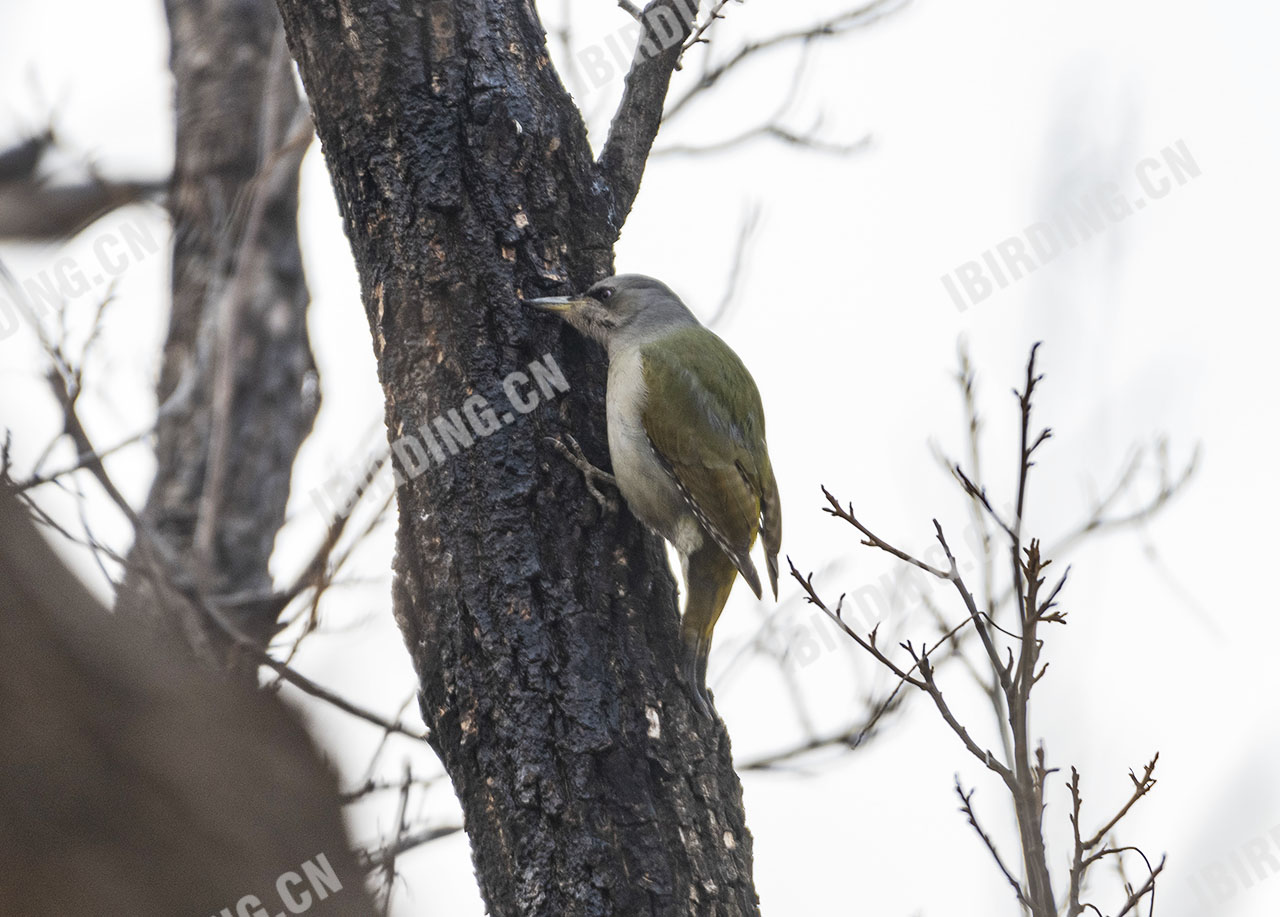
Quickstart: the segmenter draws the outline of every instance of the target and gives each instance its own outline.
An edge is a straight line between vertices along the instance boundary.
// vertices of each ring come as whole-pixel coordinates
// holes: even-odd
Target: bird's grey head
[[[536,308],[557,313],[579,331],[603,344],[612,354],[629,346],[644,343],[677,327],[698,324],[697,319],[670,288],[654,278],[636,274],[622,274],[603,279],[593,284],[582,295],[526,300],[527,304]]]

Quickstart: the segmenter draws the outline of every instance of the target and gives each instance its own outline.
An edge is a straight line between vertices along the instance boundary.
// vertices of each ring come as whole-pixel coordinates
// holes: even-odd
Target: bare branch
[[[620,103],[612,122],[597,165],[608,189],[612,211],[610,221],[615,230],[620,230],[637,194],[648,156],[659,127],[672,73],[679,59],[683,43],[691,33],[701,0],[652,0],[642,13],[642,28]]]
[[[716,0],[705,20],[699,24],[683,45],[681,52],[681,60],[684,53],[697,44],[708,43],[708,39],[704,37],[709,29],[719,20],[726,18],[721,11],[732,0]],[[746,0],[735,0],[740,4]],[[676,64],[678,70],[681,64]]]
[[[1152,899],[1150,914],[1154,914],[1155,886],[1157,877],[1162,873],[1166,863],[1166,857],[1162,856],[1160,862],[1153,868],[1143,852],[1137,848],[1124,848],[1136,852],[1146,861],[1149,872],[1148,878],[1141,887],[1132,892],[1122,907],[1117,913],[1115,917],[1123,917],[1131,910],[1135,909],[1143,897],[1150,894]]]
[[[400,792],[404,784],[403,780],[376,780],[370,777],[354,789],[341,792],[339,798],[343,804],[350,804],[373,794],[390,790]],[[427,778],[415,778],[412,784],[425,789],[435,785],[443,779],[443,774]]]
[[[395,834],[389,849],[389,854],[385,857],[381,866],[383,874],[383,916],[389,914],[396,876],[395,862],[400,849],[398,845],[403,841],[407,830],[407,813],[409,800],[413,784],[411,765],[405,761],[404,776],[400,786],[399,799],[395,824]]]
[[[238,648],[297,688],[350,714],[396,733],[424,741],[424,736],[383,718],[331,692],[277,660],[229,621],[223,612],[204,599],[194,589],[184,588],[171,571],[177,568],[163,546],[163,542],[133,508],[108,475],[97,450],[82,425],[77,410],[79,368],[69,364],[59,348],[41,334],[54,366],[48,377],[51,388],[63,411],[65,430],[81,455],[93,456],[86,466],[133,527],[137,545],[143,549],[139,553],[141,572],[181,599],[183,604],[208,620]],[[126,559],[113,555],[118,562],[127,565]]]
[[[1098,845],[1102,840],[1143,796],[1147,795],[1157,783],[1153,776],[1159,757],[1158,751],[1144,768],[1144,772],[1141,778],[1136,777],[1130,770],[1130,778],[1134,785],[1134,790],[1130,798],[1124,805],[1094,836],[1083,843],[1086,851]],[[1075,772],[1073,767],[1073,776]]]
[[[79,453],[71,464],[56,471],[33,475],[25,480],[11,484],[9,489],[19,493],[57,481],[77,471],[85,469],[129,446],[137,444],[154,432],[154,424],[143,430],[129,436],[98,453]]]
[[[722,153],[759,138],[774,139],[790,145],[817,152],[838,156],[849,155],[870,148],[870,134],[850,143],[826,140],[819,135],[822,119],[820,115],[808,131],[797,131],[787,126],[792,110],[803,96],[802,90],[808,55],[801,55],[794,69],[787,92],[772,114],[758,125],[723,140],[703,145],[681,144],[665,146],[654,150],[651,156],[678,155],[698,155]]]
[[[945,722],[963,741],[967,749],[1002,777],[1008,789],[1019,831],[1023,877],[1020,881],[1000,856],[990,836],[980,827],[971,804],[972,792],[966,794],[957,778],[956,788],[964,812],[1025,909],[1035,917],[1054,917],[1058,912],[1044,840],[1045,789],[1048,777],[1057,770],[1047,765],[1043,743],[1034,743],[1029,731],[1031,691],[1048,668],[1039,662],[1043,644],[1036,630],[1041,623],[1066,623],[1066,613],[1055,610],[1070,570],[1048,587],[1045,572],[1052,562],[1042,554],[1039,538],[1023,543],[1023,526],[1030,474],[1036,452],[1052,436],[1048,428],[1035,433],[1030,425],[1034,392],[1041,378],[1035,371],[1037,344],[1028,360],[1024,387],[1018,392],[1021,434],[1014,514],[1011,520],[1001,518],[976,473],[972,479],[956,462],[946,465],[965,493],[977,528],[987,534],[989,519],[1008,537],[1013,589],[1020,612],[1016,625],[1001,628],[992,618],[1000,603],[993,600],[990,575],[986,577],[988,610],[980,610],[958,571],[958,564],[939,522],[934,520],[936,536],[948,563],[938,567],[887,543],[856,518],[851,505],[843,506],[824,488],[827,513],[851,524],[863,535],[863,543],[954,585],[983,644],[994,678],[989,682],[960,650],[960,629],[954,629],[956,649],[986,693],[1002,725],[1008,764],[996,762],[990,752],[982,754],[944,700],[926,650],[908,640],[900,644],[917,665],[904,673],[901,665],[886,666],[896,674],[903,673],[902,681],[929,693]],[[1079,775],[1073,768],[1071,784],[1074,856],[1069,875],[1067,917],[1077,917],[1087,909],[1101,915],[1097,908],[1080,900],[1086,870],[1100,859],[1141,850],[1112,846],[1099,849],[1110,832],[1155,785],[1156,755],[1140,776],[1129,773],[1134,789],[1127,803],[1091,837],[1081,837]],[[978,418],[974,402],[972,372],[962,351],[961,382],[969,428],[971,466],[979,469]],[[1121,913],[1130,911],[1148,894],[1154,895],[1155,878],[1164,864],[1148,868],[1149,878],[1141,888],[1124,887],[1129,897]],[[1162,463],[1161,492],[1156,502],[1162,502],[1187,479],[1186,473],[1174,479]],[[845,629],[884,666],[884,654],[877,649],[874,629],[867,641]],[[1116,492],[1123,491],[1135,473],[1132,465],[1124,474]],[[1115,494],[1102,502],[1093,517],[1102,519]],[[995,647],[992,634],[1007,636],[1012,646]],[[993,553],[991,538],[983,537],[988,559]],[[926,602],[941,625],[943,612]]]
[[[722,321],[733,304],[741,287],[745,266],[747,252],[759,226],[761,209],[758,203],[753,203],[748,206],[740,222],[733,258],[723,294],[715,310],[705,323],[709,327],[714,327]]]
[[[909,644],[903,645],[913,657],[914,665],[905,671],[885,655],[876,645],[876,635],[874,629],[869,638],[865,639],[845,623],[840,613],[840,605],[834,610],[830,609],[812,587],[812,576],[804,578],[788,556],[791,574],[806,592],[810,602],[819,608],[859,645],[904,682],[925,692],[931,697],[944,720],[972,755],[1007,781],[1012,777],[1009,768],[998,760],[991,751],[982,749],[952,712],[933,676],[933,669],[928,656],[929,650],[914,651]],[[913,677],[911,673],[918,670],[920,678]]]
[[[71,185],[51,185],[34,182],[12,185],[0,185],[0,239],[47,242],[64,240],[72,237],[104,215],[123,206],[158,195],[167,188],[167,181],[139,182],[114,182],[96,178]]]
[[[968,821],[985,845],[1003,874],[1014,890],[1019,902],[1030,910],[1031,904],[1021,884],[1013,875],[1002,859],[989,835],[980,826],[971,804],[971,800],[975,790],[970,790],[968,794],[963,791],[958,774],[955,779],[955,790],[962,803],[961,811],[966,815]]]
[[[617,0],[617,5],[635,20],[643,24],[643,14],[639,7],[628,0]]]
[[[739,766],[740,769],[768,769],[790,760],[827,747],[841,746],[849,750],[857,749],[875,734],[883,717],[901,708],[906,696],[901,690],[908,681],[900,678],[890,693],[882,700],[873,704],[869,700],[866,706],[872,711],[867,717],[839,732],[825,736],[814,736],[793,746],[764,755]],[[956,637],[971,620],[966,619],[953,627],[944,630],[943,636],[923,653],[935,670],[939,663],[955,658],[968,662],[967,658],[956,651]],[[935,654],[944,648],[948,651],[936,662],[932,661]],[[907,674],[914,672],[920,664],[918,659]]]
[[[35,178],[39,163],[46,151],[55,145],[55,136],[52,128],[48,127],[43,131],[28,137],[11,147],[0,152],[0,185],[29,181]]]
[[[844,632],[902,680],[920,688],[924,688],[924,683],[911,677],[909,672],[900,668],[875,646],[875,631],[870,635],[869,639],[865,639],[850,627],[842,618],[840,604],[835,610],[830,609],[816,592],[812,584],[812,573],[807,577],[802,576],[789,557],[788,562],[791,574],[805,592],[809,602],[817,607],[841,628]]]
[[[675,100],[667,109],[664,118],[668,121],[683,111],[693,100],[713,87],[722,79],[765,52],[786,46],[807,46],[813,42],[840,36],[873,23],[906,5],[906,0],[872,0],[867,3],[831,17],[805,28],[779,33],[760,40],[747,43],[721,63],[707,66],[696,83]]]
[[[859,748],[876,733],[880,722],[887,714],[895,711],[901,707],[907,695],[900,689],[907,682],[900,680],[887,697],[873,708],[871,713],[864,719],[836,733],[823,736],[816,736],[787,748],[765,754],[737,765],[739,771],[756,770],[769,770],[808,754],[827,748],[838,747],[850,750]]]
[[[838,156],[845,156],[864,151],[870,148],[872,140],[870,133],[853,142],[842,143],[823,140],[817,134],[817,126],[807,132],[799,133],[772,121],[747,130],[722,140],[702,145],[676,144],[655,149],[652,156],[705,155],[721,153],[755,139],[765,138],[778,140],[786,144],[821,153]]]
[[[445,825],[405,834],[392,844],[364,852],[357,856],[366,869],[373,870],[381,867],[389,860],[401,854],[435,840],[457,833],[464,829],[459,825]]]
[[[823,511],[849,523],[865,536],[863,544],[877,548],[942,580],[950,580],[950,574],[923,561],[891,545],[874,534],[857,519],[853,511],[851,502],[847,507],[842,507],[837,499],[823,486],[822,491],[829,504]]]

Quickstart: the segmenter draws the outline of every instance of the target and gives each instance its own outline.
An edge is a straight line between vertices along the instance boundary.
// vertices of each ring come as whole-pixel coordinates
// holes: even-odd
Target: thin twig
[[[966,815],[968,821],[985,845],[1003,874],[1014,890],[1019,902],[1028,908],[1032,907],[1021,884],[1014,876],[1004,862],[997,850],[991,837],[982,829],[972,808],[971,800],[975,790],[971,790],[966,795],[957,774],[955,778],[955,790],[962,803],[961,811]]]

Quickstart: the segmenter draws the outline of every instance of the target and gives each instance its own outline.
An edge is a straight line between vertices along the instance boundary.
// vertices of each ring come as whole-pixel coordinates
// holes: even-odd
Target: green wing
[[[768,570],[775,597],[777,589],[777,556],[782,532],[778,493],[765,442],[765,423],[759,394],[751,376],[736,354],[715,333],[696,325],[673,333],[641,349],[644,378],[648,393],[642,420],[654,449],[666,465],[705,530],[733,562],[758,597],[761,593],[760,581],[749,554],[758,532],[763,531]]]

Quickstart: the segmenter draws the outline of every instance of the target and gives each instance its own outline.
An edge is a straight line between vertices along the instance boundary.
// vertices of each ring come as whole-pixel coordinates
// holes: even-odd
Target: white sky
[[[958,454],[963,430],[951,375],[958,338],[967,337],[979,370],[992,494],[1007,501],[1015,449],[1013,397],[1031,341],[1045,340],[1037,419],[1055,429],[1032,478],[1028,529],[1051,543],[1113,478],[1135,444],[1167,435],[1175,464],[1202,443],[1202,466],[1189,491],[1144,531],[1102,539],[1077,552],[1063,602],[1072,623],[1049,634],[1050,672],[1037,689],[1034,726],[1054,766],[1081,768],[1090,823],[1128,795],[1127,772],[1160,750],[1159,785],[1122,825],[1121,839],[1170,858],[1158,911],[1170,917],[1272,917],[1280,904],[1280,880],[1261,881],[1208,912],[1197,909],[1187,880],[1280,824],[1280,678],[1270,657],[1280,632],[1269,576],[1277,549],[1273,358],[1280,132],[1275,6],[1235,1],[1205,9],[1133,1],[918,3],[873,28],[815,51],[805,78],[800,129],[821,112],[827,137],[874,136],[872,149],[844,160],[760,141],[726,156],[654,161],[618,250],[619,269],[661,275],[703,316],[717,303],[744,206],[759,201],[764,211],[742,302],[718,329],[751,367],[763,396],[786,515],[785,552],[807,571],[843,558],[843,569],[818,579],[830,599],[873,582],[890,567],[821,511],[820,483],[848,501],[882,537],[924,551],[934,515],[960,540],[966,507],[931,459],[930,439]],[[932,710],[919,702],[864,752],[743,779],[765,914],[1013,915],[1010,892],[956,807],[951,782],[958,771],[1009,859],[1016,859],[999,787],[969,759]],[[63,138],[110,174],[163,174],[172,156],[166,37],[157,0],[23,0],[4,11],[0,47],[6,137],[38,126],[51,103]],[[382,411],[357,285],[318,149],[305,162],[302,224],[313,303],[311,328],[323,377],[324,410],[296,468],[294,518],[275,568],[290,571],[319,524],[306,493],[359,452]],[[1104,182],[1117,181],[1132,198],[1137,162],[1183,140],[1202,175],[966,312],[956,310],[939,277]],[[391,716],[413,689],[413,676],[387,607],[390,532],[382,531],[359,557],[365,583],[336,594],[299,664],[313,678]],[[106,444],[148,424],[163,323],[168,264],[163,247],[122,274],[85,411]],[[658,142],[710,142],[750,127],[783,95],[796,56],[772,54],[710,96]],[[742,760],[798,737],[801,728],[776,672],[761,663],[720,687],[717,702]],[[0,343],[0,412],[22,467],[57,429],[27,328]],[[397,913],[480,914],[465,839],[457,835],[406,857]],[[839,726],[866,686],[887,683],[843,645],[795,672],[818,726]],[[829,0],[772,6],[756,0],[730,9],[712,52],[843,8]],[[94,241],[128,223],[167,232],[156,210],[141,207],[107,218],[64,249],[7,249],[4,260],[21,278],[38,276],[64,254],[92,266]],[[306,705],[312,724],[351,784],[360,778],[375,733],[330,710]],[[718,631],[711,683],[760,620],[746,589],[737,589]],[[612,3],[577,0],[577,39],[588,45],[625,25]],[[142,500],[152,468],[144,448],[132,448],[109,466],[128,493]],[[621,79],[581,94],[599,143]],[[1046,816],[1061,877],[1067,795],[1053,779]],[[371,839],[395,814],[388,797],[352,816],[357,839]],[[960,671],[945,671],[955,702],[982,733],[987,723]],[[432,758],[398,742],[383,762],[392,777],[412,752],[417,773],[433,770]],[[422,814],[452,818],[449,788],[435,785],[421,800]],[[778,627],[820,633],[813,612],[788,603]],[[100,536],[120,540],[127,528],[107,507],[90,515]],[[82,319],[94,296],[71,301]],[[925,632],[913,617],[903,635]]]

